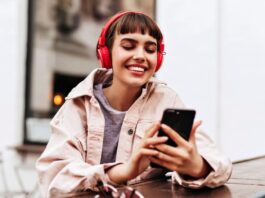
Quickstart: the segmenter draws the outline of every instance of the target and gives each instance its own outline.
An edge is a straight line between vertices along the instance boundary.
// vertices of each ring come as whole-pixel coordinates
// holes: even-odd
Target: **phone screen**
[[[166,109],[163,114],[163,116],[161,122],[167,125],[180,134],[181,137],[188,141],[193,124],[194,119],[196,114],[195,110],[185,109]],[[172,146],[177,146],[175,142],[174,142],[170,137],[166,143]],[[165,135],[164,131],[160,128],[158,135],[159,136],[161,136]]]

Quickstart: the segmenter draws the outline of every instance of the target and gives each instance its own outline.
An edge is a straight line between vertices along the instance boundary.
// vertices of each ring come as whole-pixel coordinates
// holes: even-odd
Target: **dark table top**
[[[181,198],[220,198],[250,198],[255,197],[256,193],[265,192],[265,171],[263,171],[265,166],[265,157],[260,158],[233,164],[233,172],[231,177],[229,181],[223,186],[213,189],[208,188],[196,189],[189,189],[172,183],[164,178],[133,185],[131,186],[139,191],[147,198],[168,198],[172,197]],[[84,193],[80,194],[69,194],[63,197],[93,197],[96,195],[92,193]],[[123,188],[120,188],[119,191],[123,191]],[[58,195],[58,197],[62,197],[62,195]]]

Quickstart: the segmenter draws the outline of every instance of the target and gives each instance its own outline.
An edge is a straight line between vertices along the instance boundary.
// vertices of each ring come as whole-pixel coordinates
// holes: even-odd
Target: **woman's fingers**
[[[196,121],[193,125],[190,136],[189,141],[193,143],[194,145],[196,141],[194,140],[196,140],[195,136],[197,129],[202,123],[202,121],[200,120],[198,121]]]
[[[152,161],[150,157],[150,161],[151,161],[171,170],[177,171],[176,170],[179,168],[185,168],[187,163],[190,159],[189,160],[189,155],[183,150],[182,149],[178,149],[175,154],[174,156],[165,153],[160,151],[161,150],[157,150],[158,152],[154,157],[153,155]]]
[[[165,161],[161,160],[156,157],[153,156],[148,159],[153,163],[157,164],[169,170],[174,171],[179,171],[180,168],[179,167],[177,164],[175,164]]]
[[[173,129],[168,126],[164,124],[161,124],[161,127],[166,134],[167,135],[177,144],[175,145],[184,146],[188,144],[187,140],[186,140],[178,134],[178,132],[173,130]],[[197,129],[202,123],[202,121],[196,121],[193,125],[193,127],[192,127],[189,139],[189,141],[193,143],[194,145],[195,143],[195,134]]]
[[[146,138],[143,142],[143,147],[151,147],[149,146],[154,147],[156,145],[162,144],[166,142],[168,139],[168,137],[164,136],[162,137],[158,137]]]
[[[185,163],[189,161],[190,161],[190,157],[191,157],[189,152],[182,147],[180,147],[174,148],[174,147],[163,144],[155,146],[156,150],[157,148],[158,153],[156,157],[160,160],[163,161],[173,164],[176,164],[180,165]]]
[[[187,143],[185,139],[181,137],[178,133],[168,126],[164,124],[161,124],[161,128],[163,129],[164,133],[170,137],[168,138],[171,138],[176,144],[177,145],[181,146],[182,145],[186,145]]]
[[[152,137],[156,134],[160,127],[160,123],[156,122],[158,123],[154,123],[150,128],[146,130],[145,135],[146,138]]]
[[[158,151],[154,150],[155,149],[142,148],[139,152],[140,155],[143,156],[157,156],[158,155]]]

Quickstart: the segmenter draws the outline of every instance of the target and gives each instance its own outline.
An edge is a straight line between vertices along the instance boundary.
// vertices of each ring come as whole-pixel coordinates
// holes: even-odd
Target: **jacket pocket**
[[[142,141],[142,140],[144,137],[146,132],[151,126],[154,122],[150,120],[140,120],[137,125],[136,128],[134,140],[133,146],[133,150],[137,149],[137,147],[138,149],[140,145]]]
[[[94,132],[88,132],[87,137],[87,153],[86,162],[93,165],[98,164],[100,164],[101,155],[103,142],[103,133],[99,132],[92,131]]]

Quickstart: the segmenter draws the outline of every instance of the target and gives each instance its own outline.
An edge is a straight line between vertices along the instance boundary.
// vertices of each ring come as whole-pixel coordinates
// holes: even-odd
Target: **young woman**
[[[186,108],[178,95],[164,83],[159,81],[153,77],[160,67],[163,59],[163,37],[158,27],[154,21],[143,13],[133,12],[122,12],[112,17],[103,29],[98,41],[97,54],[103,68],[96,69],[82,82],[69,93],[65,103],[55,116],[51,122],[52,134],[47,146],[37,163],[40,183],[44,195],[48,196],[54,191],[69,192],[91,189],[95,191],[98,181],[106,182],[115,185],[137,182],[164,174],[166,169],[172,171],[172,180],[185,187],[198,188],[203,186],[214,187],[222,185],[227,181],[231,173],[231,163],[228,158],[218,151],[214,144],[207,135],[198,129],[201,123],[200,121],[194,122],[189,141],[185,140],[168,126],[158,123],[165,108]],[[157,137],[157,132],[160,127],[164,130],[168,137]],[[165,144],[169,136],[179,147],[175,147]],[[151,162],[167,168],[151,168]]]

